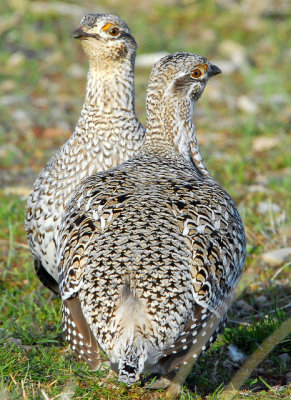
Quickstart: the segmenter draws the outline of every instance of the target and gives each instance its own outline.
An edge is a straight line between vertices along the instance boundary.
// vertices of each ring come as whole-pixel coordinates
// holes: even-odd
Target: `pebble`
[[[288,353],[284,353],[280,355],[279,354],[279,359],[285,364],[286,364],[290,361],[290,357]]]
[[[86,72],[85,69],[77,64],[73,64],[69,67],[68,71],[68,75],[69,73],[70,77],[78,79],[84,78],[86,76]]]
[[[276,137],[270,137],[262,136],[258,136],[258,137],[254,139],[252,149],[256,152],[264,151],[269,150],[275,147],[279,144],[279,139]]]
[[[266,175],[265,175],[258,173],[255,179],[256,184],[263,185],[263,186],[265,185],[269,185],[269,177]]]
[[[260,202],[257,207],[257,211],[261,214],[265,214],[270,212],[275,213],[277,213],[282,210],[281,209],[277,204],[269,202],[270,201],[266,201],[264,202]]]
[[[5,92],[14,92],[16,89],[16,84],[14,80],[8,79],[3,81],[2,81],[0,85],[0,90],[2,93]]]
[[[275,94],[271,96],[270,100],[271,102],[276,104],[277,105],[283,105],[285,103],[285,99],[283,95],[280,93],[275,93]]]
[[[63,2],[32,2],[30,5],[30,12],[34,14],[41,15],[52,15],[56,14],[58,15],[62,15],[66,17],[73,17],[77,19],[81,19],[88,11],[88,9],[84,7],[80,6],[76,4],[67,4]],[[96,9],[93,11],[99,13],[106,12],[99,7],[98,10]]]
[[[56,45],[57,45],[57,36],[55,33],[49,32],[42,32],[41,36],[40,34],[39,36],[39,31],[38,33],[40,42],[45,46],[52,47]]]
[[[31,100],[34,105],[39,108],[45,108],[49,106],[49,103],[47,98],[45,97],[36,97]]]
[[[20,197],[24,200],[27,199],[31,191],[31,189],[30,187],[22,186],[8,186],[4,188],[4,191],[5,195],[15,195]]]
[[[17,147],[12,144],[6,143],[0,147],[0,159],[3,159],[12,155],[13,157],[18,159],[18,161],[23,159],[23,152]]]
[[[23,110],[21,109],[17,109],[13,111],[12,110],[11,114],[13,118],[14,122],[18,128],[23,129],[27,129],[32,127],[33,125],[33,123],[28,114]]]
[[[236,305],[243,310],[247,312],[253,311],[253,307],[247,303],[247,302],[243,300],[240,300],[236,302]]]
[[[8,341],[3,344],[5,348],[6,347],[11,346],[15,347],[19,347],[23,344],[22,343],[21,339],[18,339],[11,337],[6,340]]]
[[[230,60],[218,59],[213,59],[212,63],[215,65],[219,66],[219,67],[224,75],[229,75],[239,70],[239,66],[237,64]]]
[[[25,59],[25,57],[23,53],[19,51],[20,52],[17,52],[13,53],[7,61],[7,66],[8,64],[9,68],[14,68],[16,69],[20,67],[20,65],[24,63]]]
[[[255,299],[257,304],[260,306],[266,303],[267,299],[268,300],[266,296],[262,295],[259,296],[255,298],[257,299]]]
[[[218,49],[219,53],[226,57],[230,59],[233,64],[239,69],[244,69],[248,68],[249,64],[249,62],[246,47],[245,47],[239,43],[232,40],[224,40],[219,44]]]
[[[284,226],[280,226],[279,229],[279,233],[286,238],[286,242],[289,238],[291,241],[291,227],[290,225],[286,225]]]
[[[228,354],[230,358],[233,362],[241,364],[245,361],[246,357],[237,347],[233,345],[229,345],[228,348]]]
[[[252,114],[256,113],[257,109],[257,104],[251,99],[247,96],[246,95],[242,95],[238,97],[237,102],[237,107],[241,110],[247,113]]]
[[[156,62],[161,58],[169,54],[166,52],[157,52],[155,53],[145,54],[137,56],[135,65],[138,67],[145,68],[151,68],[155,62]]]
[[[0,99],[0,106],[7,106],[18,103],[22,103],[24,98],[18,95],[7,95],[5,96],[1,96]]]
[[[262,185],[256,184],[257,185],[253,184],[255,185],[251,185],[246,188],[249,193],[262,193],[271,194],[272,192],[272,190]]]
[[[291,258],[291,247],[288,247],[279,249],[267,252],[262,255],[262,260],[267,264],[270,266],[278,266],[282,264],[288,260],[288,258]]]
[[[12,14],[14,15],[8,16],[9,14],[4,15],[0,17],[0,37],[6,31],[10,30],[11,29],[15,29],[15,28],[21,19],[21,16],[19,12]]]

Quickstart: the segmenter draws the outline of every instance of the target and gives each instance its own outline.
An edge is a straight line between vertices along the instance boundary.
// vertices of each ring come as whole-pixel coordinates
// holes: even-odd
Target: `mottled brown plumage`
[[[171,392],[179,390],[180,383],[171,383],[178,366],[192,363],[213,341],[222,328],[234,291],[242,272],[245,258],[245,236],[242,222],[232,199],[220,185],[216,183],[204,165],[198,146],[192,121],[193,104],[199,99],[209,78],[221,71],[203,57],[186,53],[179,53],[163,58],[154,66],[148,86],[147,99],[147,124],[146,139],[141,151],[137,156],[108,171],[91,176],[83,183],[70,203],[63,218],[59,254],[60,287],[63,300],[79,302],[83,330],[90,328],[98,343],[108,355],[113,370],[117,371],[120,380],[130,385],[138,380],[141,373],[147,371],[162,373],[162,378],[152,386],[156,388],[170,386]],[[69,317],[64,313],[63,319],[66,324]]]
[[[36,271],[41,281],[53,291],[58,294],[58,273],[56,261],[56,248],[58,240],[60,222],[66,207],[75,190],[82,181],[93,173],[115,166],[136,154],[140,148],[143,140],[144,130],[136,116],[134,106],[134,66],[136,51],[136,43],[124,21],[114,15],[98,14],[88,14],[82,20],[80,26],[72,35],[76,38],[81,39],[83,48],[89,58],[89,69],[86,96],[79,120],[73,134],[70,138],[49,161],[36,180],[32,191],[27,203],[25,221],[27,235],[31,251],[34,257]]]

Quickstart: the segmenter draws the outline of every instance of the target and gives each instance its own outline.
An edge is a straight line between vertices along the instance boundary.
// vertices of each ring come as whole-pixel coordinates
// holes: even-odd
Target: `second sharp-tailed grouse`
[[[114,15],[100,14],[88,14],[83,18],[79,27],[73,33],[73,37],[81,39],[83,48],[89,59],[89,69],[85,101],[73,135],[69,139],[50,160],[37,178],[27,203],[25,221],[27,235],[31,251],[34,257],[36,271],[41,281],[54,292],[58,294],[58,268],[56,262],[56,251],[59,235],[59,226],[65,209],[77,186],[86,178],[95,172],[102,171],[115,166],[136,154],[140,148],[143,141],[144,131],[135,114],[134,97],[134,67],[137,45],[125,22]]]

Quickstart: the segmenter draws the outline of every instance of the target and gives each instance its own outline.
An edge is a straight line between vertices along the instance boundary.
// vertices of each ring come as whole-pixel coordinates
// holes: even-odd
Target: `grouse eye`
[[[114,37],[116,37],[119,33],[119,29],[116,27],[113,28],[109,30],[109,34]]]
[[[191,76],[194,78],[198,78],[202,75],[202,71],[199,69],[198,68],[194,69],[191,73]]]

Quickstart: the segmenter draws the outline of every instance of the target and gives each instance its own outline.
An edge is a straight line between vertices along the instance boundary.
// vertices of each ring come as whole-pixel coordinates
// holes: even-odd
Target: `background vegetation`
[[[250,354],[287,318],[290,311],[290,239],[290,192],[291,50],[291,9],[289,0],[216,0],[124,1],[120,0],[96,1],[44,1],[12,0],[1,3],[0,32],[1,40],[0,71],[0,248],[0,399],[147,399],[159,396],[137,386],[128,388],[114,381],[102,386],[106,371],[90,372],[84,364],[76,364],[62,337],[60,302],[41,286],[34,273],[23,225],[25,200],[36,176],[49,158],[70,135],[73,130],[81,108],[85,89],[87,61],[79,43],[72,40],[69,33],[78,26],[82,16],[89,11],[115,13],[127,21],[139,44],[138,55],[156,52],[190,51],[203,54],[222,69],[223,74],[210,82],[195,111],[195,124],[204,159],[213,175],[235,199],[245,224],[248,243],[248,254],[245,271],[237,292],[237,299],[230,313],[230,320],[224,333],[214,345],[195,365],[186,382],[181,399],[215,398]],[[266,399],[287,399],[290,390],[287,385],[291,380],[290,334],[255,368],[236,398]],[[145,122],[144,102],[146,85],[150,70],[139,56],[136,71],[136,108],[140,119]]]

